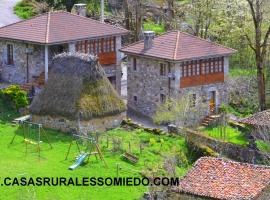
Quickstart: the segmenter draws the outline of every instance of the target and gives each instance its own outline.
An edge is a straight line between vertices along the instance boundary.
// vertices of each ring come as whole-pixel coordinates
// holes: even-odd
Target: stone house
[[[1,81],[12,83],[25,84],[25,86],[39,85],[48,79],[48,73],[50,69],[52,58],[56,55],[63,52],[80,52],[99,56],[99,62],[103,67],[109,80],[120,93],[121,87],[121,54],[119,50],[121,47],[121,36],[128,34],[127,30],[81,16],[62,11],[51,12],[36,16],[28,20],[22,21],[0,28],[0,69]]]
[[[227,88],[225,83],[228,75],[229,67],[229,56],[237,51],[180,31],[174,31],[168,32],[160,36],[154,37],[154,32],[148,31],[144,33],[144,40],[125,47],[119,50],[128,55],[128,70],[127,74],[128,78],[127,88],[128,98],[128,110],[135,112],[151,118],[154,114],[158,105],[166,101],[167,98],[175,98],[180,95],[190,94],[195,105],[199,97],[205,99],[209,105],[205,111],[205,116],[216,112],[221,104],[227,102],[228,98]]]
[[[270,167],[237,162],[220,158],[207,157],[203,157],[197,160],[195,164],[179,182],[179,186],[171,189],[176,193],[165,199],[184,200],[202,200],[211,199],[234,200],[238,199],[245,200],[268,200],[270,197]]]

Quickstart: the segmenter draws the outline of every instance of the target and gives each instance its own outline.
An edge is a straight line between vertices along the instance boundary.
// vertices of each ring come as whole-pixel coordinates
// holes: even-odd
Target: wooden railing
[[[103,65],[117,64],[116,63],[116,52],[108,52],[104,53],[101,53],[98,55],[100,64]]]
[[[205,85],[211,84],[224,82],[224,73],[222,72],[218,72],[220,73],[216,73],[204,75],[193,76],[185,77],[181,77],[180,82],[180,88],[192,87],[196,86]]]

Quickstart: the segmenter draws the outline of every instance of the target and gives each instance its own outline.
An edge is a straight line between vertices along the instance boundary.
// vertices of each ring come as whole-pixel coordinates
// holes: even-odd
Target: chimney
[[[86,17],[86,4],[80,3],[78,4],[74,4],[74,8],[77,15],[83,16]]]
[[[154,31],[144,31],[144,48],[145,50],[150,49],[153,45],[153,40],[155,35]]]

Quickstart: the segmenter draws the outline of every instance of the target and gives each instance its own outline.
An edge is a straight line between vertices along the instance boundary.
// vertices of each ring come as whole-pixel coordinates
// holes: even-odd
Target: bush
[[[32,17],[36,14],[34,11],[33,7],[32,2],[31,0],[22,0],[22,1],[17,3],[14,8],[14,11],[16,15],[22,19],[28,19]]]
[[[151,145],[157,144],[156,143],[156,142],[155,138],[150,138],[149,143]]]
[[[12,85],[4,89],[0,90],[0,94],[4,101],[9,102],[15,106],[16,108],[17,109],[25,107],[29,104],[27,97],[27,93],[23,90],[17,85]]]

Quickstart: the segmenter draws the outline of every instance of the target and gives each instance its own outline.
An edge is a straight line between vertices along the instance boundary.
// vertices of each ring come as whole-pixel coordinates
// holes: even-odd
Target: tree
[[[203,38],[208,38],[208,31],[213,20],[214,14],[217,12],[213,10],[216,9],[218,1],[214,0],[194,0],[184,8],[187,10],[186,17],[186,21],[191,20],[191,27],[194,34],[194,35],[199,36]]]
[[[264,19],[266,14],[264,8],[267,4],[267,0],[246,0],[248,3],[252,17],[255,32],[253,41],[246,33],[246,36],[249,43],[250,48],[254,51],[256,60],[257,76],[258,88],[258,92],[260,107],[261,111],[266,109],[266,103],[265,84],[264,65],[265,57],[266,57],[268,41],[270,33],[270,25],[267,25],[266,31],[265,34],[263,30],[265,24],[263,24]]]
[[[189,94],[186,94],[172,99],[168,99],[164,104],[159,105],[156,112],[154,116],[154,119],[155,123],[174,123],[178,127],[183,127],[196,126],[200,119],[205,115],[208,108],[208,105],[203,97],[199,97],[199,96],[195,99],[193,95]]]

